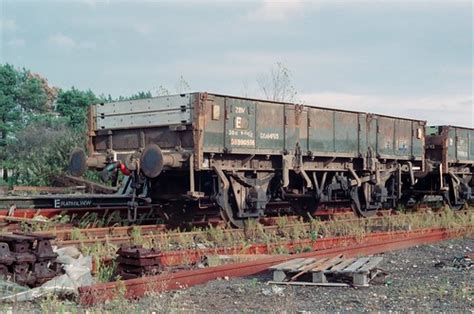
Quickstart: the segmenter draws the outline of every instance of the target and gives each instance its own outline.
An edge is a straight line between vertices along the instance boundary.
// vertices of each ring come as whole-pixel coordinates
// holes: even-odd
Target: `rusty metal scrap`
[[[117,272],[120,277],[124,279],[131,279],[140,277],[144,275],[153,275],[158,273],[162,270],[161,263],[161,259],[162,253],[154,248],[146,249],[140,246],[133,246],[131,247],[122,247],[117,251],[118,259]]]
[[[11,234],[0,234],[0,277],[13,281],[21,285],[27,285],[31,287],[36,287],[57,276],[60,272],[55,261],[58,255],[52,250],[51,242],[56,237],[49,235],[40,235],[29,233],[15,233]]]

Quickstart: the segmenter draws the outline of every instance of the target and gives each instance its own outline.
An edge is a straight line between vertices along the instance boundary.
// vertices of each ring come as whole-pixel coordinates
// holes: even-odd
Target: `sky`
[[[156,94],[161,86],[175,93],[181,76],[189,84],[189,91],[201,91],[261,98],[263,94],[256,80],[280,62],[290,70],[292,84],[297,92],[297,101],[305,104],[401,116],[425,120],[432,125],[446,124],[474,127],[473,64],[473,1],[414,0],[410,1],[381,0],[247,1],[182,1],[119,1],[105,0],[47,1],[0,0],[0,62],[27,68],[48,78],[50,84],[63,88],[90,89],[96,93],[115,97],[148,90]]]

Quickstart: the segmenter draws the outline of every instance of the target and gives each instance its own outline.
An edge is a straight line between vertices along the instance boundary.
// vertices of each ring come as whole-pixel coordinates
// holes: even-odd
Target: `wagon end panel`
[[[89,112],[89,153],[113,151],[117,153],[135,151],[151,143],[156,144],[163,148],[169,148],[182,147],[188,149],[192,149],[194,145],[192,132],[193,114],[193,94],[184,94],[182,95],[166,96],[139,100],[105,103],[93,105]]]

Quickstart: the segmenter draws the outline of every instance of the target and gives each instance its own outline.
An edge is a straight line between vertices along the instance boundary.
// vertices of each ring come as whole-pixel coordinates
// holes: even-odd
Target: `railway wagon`
[[[112,177],[120,170],[134,179],[132,185],[138,194],[147,193],[155,203],[165,204],[166,217],[189,217],[206,207],[217,206],[223,218],[240,227],[246,219],[264,216],[277,204],[286,204],[290,210],[306,215],[312,214],[319,208],[333,205],[349,204],[359,215],[368,216],[381,208],[392,208],[397,205],[405,189],[409,189],[415,182],[415,173],[424,170],[424,121],[303,105],[204,93],[192,93],[139,100],[96,104],[89,107],[88,140],[88,156],[78,149],[70,157],[70,172],[79,177],[87,167],[100,169],[105,178]]]
[[[474,199],[472,192],[474,184],[473,178],[474,168],[474,129],[454,126],[430,126],[426,128],[426,171],[427,175],[421,179],[415,188],[422,195],[436,194],[441,195],[448,204],[453,208],[461,208],[465,203]]]

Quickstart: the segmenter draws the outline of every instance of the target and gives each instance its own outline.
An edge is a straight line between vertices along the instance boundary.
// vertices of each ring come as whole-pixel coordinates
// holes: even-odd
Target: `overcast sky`
[[[329,0],[309,1],[145,1],[14,1],[0,0],[0,62],[30,69],[47,77],[52,85],[64,88],[92,89],[96,94],[128,95],[141,90],[157,91],[160,84],[173,91],[181,74],[189,84],[191,90],[262,97],[255,79],[277,62],[282,62],[291,70],[293,83],[298,93],[298,101],[310,104],[425,119],[431,124],[450,124],[474,127],[473,72],[473,7],[471,1],[368,1]]]

